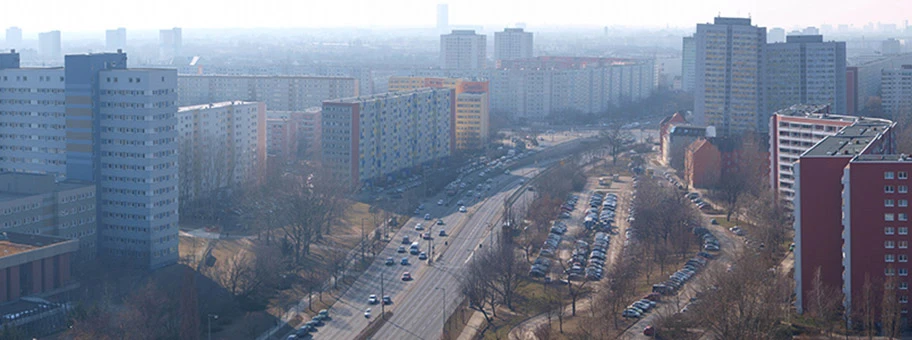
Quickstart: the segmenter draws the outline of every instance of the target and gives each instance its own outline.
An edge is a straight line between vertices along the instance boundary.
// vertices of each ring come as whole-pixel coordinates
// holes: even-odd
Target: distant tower
[[[444,3],[437,5],[437,29],[444,32],[449,30],[448,15],[448,4]]]
[[[61,31],[51,31],[49,32],[39,33],[39,47],[38,52],[41,57],[47,60],[55,60],[62,57],[61,50]]]
[[[126,49],[126,28],[119,28],[111,30],[106,30],[106,51],[115,51],[119,49]]]
[[[6,31],[6,38],[5,42],[6,44],[6,48],[11,49],[17,49],[22,48],[22,30],[17,27],[9,27]]]
[[[159,49],[159,56],[161,61],[172,62],[177,57],[181,56],[182,40],[182,29],[176,27],[169,30],[160,30]]]

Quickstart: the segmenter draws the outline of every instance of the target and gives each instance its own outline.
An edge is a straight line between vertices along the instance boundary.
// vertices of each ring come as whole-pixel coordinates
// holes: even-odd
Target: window
[[[908,221],[908,217],[907,213],[899,213],[898,216],[898,220],[901,221]]]
[[[890,240],[884,242],[884,247],[888,249],[892,249],[896,246],[895,245],[894,241]]]
[[[901,262],[908,262],[908,255],[903,254],[899,254],[901,255],[898,255],[898,261]]]
[[[888,276],[894,276],[895,274],[894,268],[885,268],[885,275]]]
[[[889,262],[890,263],[895,262],[894,259],[894,255],[892,254],[885,254],[885,262]]]
[[[901,193],[908,193],[908,187],[905,185],[901,185],[899,186],[898,187],[898,192]]]
[[[899,248],[902,249],[907,249],[908,247],[908,241],[899,241]]]
[[[885,227],[884,231],[885,235],[894,235],[894,234],[895,231],[893,227]]]
[[[886,179],[891,180],[889,179],[894,179],[894,172],[890,171],[891,172],[884,172],[884,179]]]
[[[893,199],[885,199],[884,202],[884,206],[887,207],[894,207],[895,202],[894,201]]]
[[[898,172],[898,178],[901,179],[908,179],[908,173],[906,172]]]
[[[894,187],[891,185],[885,185],[884,188],[884,192],[887,193],[894,193]]]
[[[901,207],[907,207],[908,205],[908,200],[904,199],[900,199],[899,201],[898,199],[898,206]]]
[[[900,234],[898,235],[908,235],[908,227],[899,227],[898,233]]]
[[[906,296],[901,296],[900,299],[900,303],[908,303],[908,297]]]
[[[903,281],[899,283],[899,289],[903,290],[907,290],[908,288],[908,283]]]
[[[887,221],[894,221],[895,219],[895,215],[892,213],[885,213],[884,216],[884,220]]]
[[[904,268],[900,268],[898,271],[900,276],[907,276],[908,274],[908,269]]]

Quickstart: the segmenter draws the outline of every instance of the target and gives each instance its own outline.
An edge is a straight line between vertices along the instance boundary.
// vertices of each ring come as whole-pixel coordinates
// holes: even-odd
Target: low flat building
[[[53,175],[43,175],[19,173],[0,173],[0,226],[6,231],[29,234],[49,235],[69,239],[79,239],[80,248],[78,258],[82,260],[94,259],[97,253],[96,188],[95,184],[73,180],[57,182]]]

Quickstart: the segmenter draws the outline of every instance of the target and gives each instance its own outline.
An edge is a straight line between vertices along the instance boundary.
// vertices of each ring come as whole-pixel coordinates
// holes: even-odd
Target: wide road
[[[490,242],[491,228],[499,225],[504,199],[521,186],[521,180],[527,180],[540,170],[544,163],[536,167],[530,167],[514,170],[508,175],[502,171],[489,174],[492,188],[479,199],[463,198],[469,211],[460,214],[456,205],[439,206],[435,203],[440,199],[452,202],[440,194],[426,201],[424,213],[430,214],[432,219],[426,222],[421,215],[411,218],[397,233],[390,244],[378,255],[370,266],[330,309],[332,319],[312,335],[317,339],[354,339],[374,319],[381,315],[381,305],[368,305],[368,295],[389,295],[394,303],[384,307],[394,312],[393,316],[376,335],[375,339],[437,339],[441,334],[444,314],[452,313],[461,297],[457,277],[481,242]],[[396,253],[399,246],[404,236],[409,236],[411,242],[420,241],[422,249],[434,258],[440,255],[439,260],[430,265],[413,255]],[[414,226],[420,222],[434,237],[432,241],[421,240]],[[401,275],[407,271],[413,276],[413,281],[401,281]],[[395,264],[390,266],[384,264],[388,257],[394,258]],[[448,236],[438,237],[439,228],[444,228]],[[409,265],[401,265],[399,260],[404,257],[408,258]],[[365,317],[364,313],[367,308],[373,309],[370,318]],[[435,224],[436,218],[441,218],[445,224],[441,226]],[[442,309],[446,290],[446,310]]]

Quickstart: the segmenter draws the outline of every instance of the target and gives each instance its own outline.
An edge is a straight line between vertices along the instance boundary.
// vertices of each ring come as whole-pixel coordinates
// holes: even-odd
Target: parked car
[[[646,336],[654,336],[655,334],[655,330],[653,326],[649,325],[644,328],[643,333]]]

